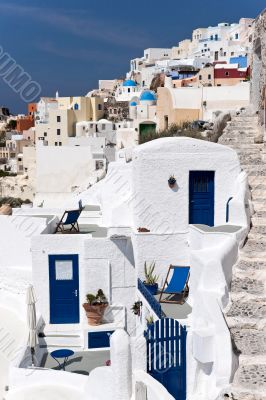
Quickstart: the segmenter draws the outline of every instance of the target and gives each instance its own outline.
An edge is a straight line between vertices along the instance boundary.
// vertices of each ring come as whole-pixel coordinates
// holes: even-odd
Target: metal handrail
[[[233,198],[234,197],[230,197],[227,202],[226,207],[226,223],[230,222],[229,221],[229,217],[230,217],[229,213],[230,209],[230,203]]]

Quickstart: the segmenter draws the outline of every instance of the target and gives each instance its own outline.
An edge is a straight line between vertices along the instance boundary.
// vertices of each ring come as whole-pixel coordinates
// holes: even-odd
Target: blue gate
[[[150,375],[161,383],[176,400],[186,400],[186,339],[187,333],[186,328],[179,324],[176,320],[167,318],[165,319],[161,319],[149,326],[145,334],[147,345],[147,371]]]
[[[190,171],[189,178],[189,224],[202,224],[210,226],[214,226],[214,171]]]

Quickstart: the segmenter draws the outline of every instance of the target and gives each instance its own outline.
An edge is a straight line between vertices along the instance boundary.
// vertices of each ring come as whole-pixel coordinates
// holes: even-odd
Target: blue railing
[[[230,208],[230,203],[233,198],[234,197],[230,197],[227,202],[226,207],[226,223],[230,222],[229,221],[230,213],[229,214]]]
[[[140,279],[138,279],[138,289],[143,296],[149,304],[151,308],[157,316],[158,318],[162,318],[163,317],[160,303],[156,300],[156,299],[148,290]]]

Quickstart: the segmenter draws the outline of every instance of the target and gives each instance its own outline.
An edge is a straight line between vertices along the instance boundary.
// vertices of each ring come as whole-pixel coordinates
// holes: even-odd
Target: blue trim
[[[227,202],[226,207],[226,223],[230,222],[229,221],[229,215],[230,207],[230,203],[233,198],[234,197],[230,197]]]
[[[156,300],[156,299],[149,291],[144,284],[139,278],[138,281],[138,289],[143,296],[149,304],[152,309],[157,316],[159,318],[163,318],[161,307],[160,303]]]
[[[115,332],[113,331],[100,331],[96,332],[88,332],[88,347],[89,349],[102,348],[106,348],[110,347],[110,336]]]

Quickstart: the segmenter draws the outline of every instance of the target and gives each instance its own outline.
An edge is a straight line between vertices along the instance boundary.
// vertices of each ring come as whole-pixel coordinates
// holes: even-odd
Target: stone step
[[[266,361],[265,357],[261,358],[260,362],[258,362],[257,358],[248,356],[242,358],[240,355],[239,364],[240,364],[234,378],[234,384],[231,390],[235,394],[231,399],[238,400],[264,400],[266,391]],[[237,394],[240,389],[240,398]],[[235,393],[235,386],[236,388],[236,396]]]
[[[257,215],[257,213],[253,215],[251,219],[253,229],[255,227],[262,226],[266,226],[266,218],[262,218]]]
[[[235,324],[236,325],[238,320],[241,324],[245,323],[248,324],[253,323],[259,319],[266,319],[266,298],[250,299],[247,301],[242,301],[238,299],[234,302],[233,300],[229,310],[227,311],[226,316],[232,319],[232,318],[236,321]],[[232,325],[232,322],[229,324]]]
[[[252,150],[259,151],[262,149],[262,145],[260,144],[242,144],[239,141],[236,145],[235,143],[235,150],[243,151],[252,151],[250,152],[254,151]]]
[[[231,291],[233,297],[234,293],[238,294],[243,293],[255,294],[260,296],[263,295],[264,291],[264,283],[262,280],[258,279],[253,279],[249,277],[238,277],[234,276],[232,281],[231,290]]]
[[[262,201],[256,200],[254,199],[254,195],[252,195],[252,202],[254,209],[255,212],[259,212],[264,211],[266,212],[266,198],[261,200]]]
[[[247,172],[250,176],[263,176],[265,180],[266,179],[265,177],[266,173],[266,169],[263,165],[261,168],[254,168],[257,166],[253,166],[248,168],[245,166],[246,167],[242,169]]]
[[[241,256],[241,260],[236,264],[235,269],[240,271],[242,272],[253,273],[257,271],[262,271],[266,270],[266,260],[260,260],[254,261],[256,260],[251,260],[248,258],[242,258]]]
[[[219,144],[228,145],[232,145],[237,144],[238,146],[240,139],[242,143],[243,144],[252,144],[254,143],[254,139],[252,138],[248,138],[244,137],[242,138],[221,138],[223,139],[219,140]]]
[[[240,254],[246,255],[250,258],[266,257],[266,240],[260,239],[261,240],[256,240],[250,239],[252,240],[248,240],[244,247],[240,250]]]
[[[266,226],[262,225],[263,226],[256,226],[252,227],[251,231],[249,233],[249,237],[250,235],[254,237],[257,235],[258,236],[264,236],[264,235],[266,236]],[[266,237],[264,238],[266,239]]]
[[[266,180],[264,183],[260,184],[254,189],[252,189],[252,191],[257,190],[265,191],[266,193]]]
[[[257,165],[261,164],[262,161],[260,156],[258,153],[254,154],[244,154],[242,153],[238,155],[242,168],[245,169],[245,166],[248,165]]]
[[[252,190],[255,190],[258,185],[262,185],[265,184],[265,180],[266,181],[264,176],[248,176],[248,183],[252,186]]]
[[[253,326],[241,326],[239,327],[234,327],[230,329],[231,335],[235,346],[237,351],[245,355],[266,355],[266,335],[265,337],[266,332],[253,328]]]
[[[261,211],[257,211],[254,215],[254,219],[259,219],[266,220],[266,211],[262,210]]]

